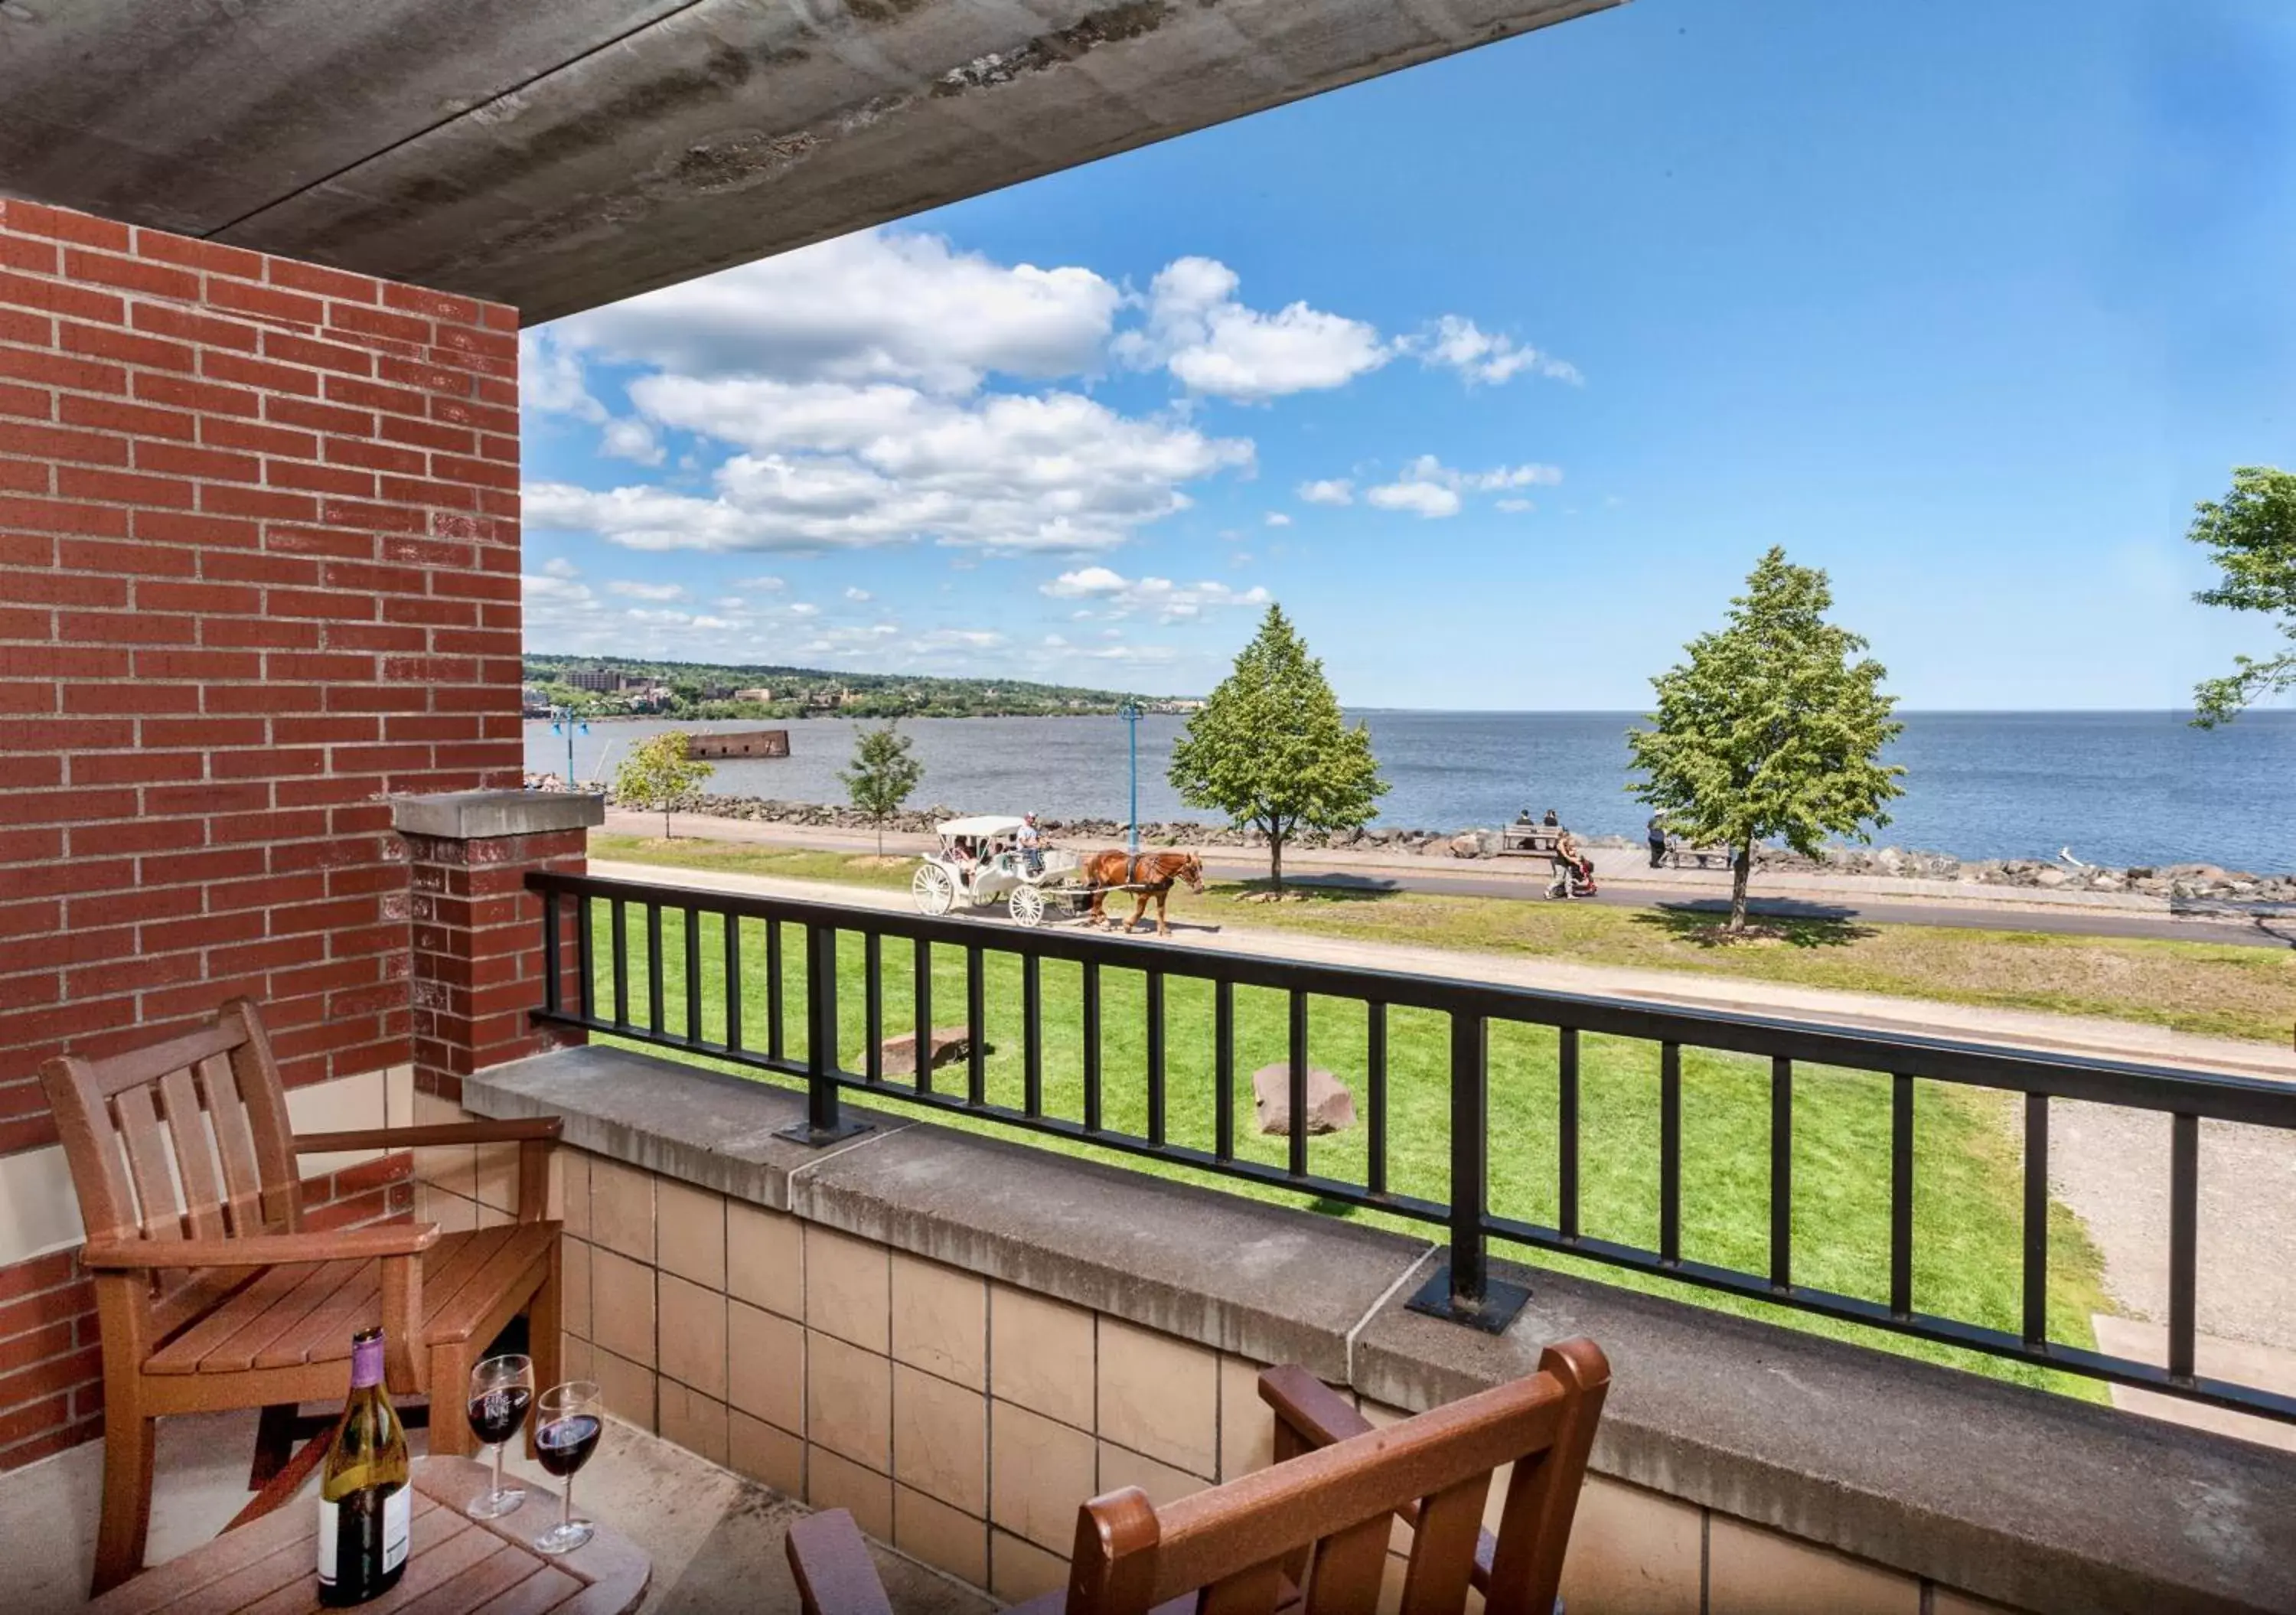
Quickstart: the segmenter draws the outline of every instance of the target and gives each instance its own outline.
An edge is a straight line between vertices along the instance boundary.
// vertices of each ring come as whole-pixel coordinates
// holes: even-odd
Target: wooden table
[[[529,1480],[526,1504],[500,1521],[472,1521],[461,1511],[468,1500],[491,1483],[491,1469],[470,1459],[433,1455],[413,1466],[412,1544],[406,1571],[390,1593],[358,1608],[380,1615],[420,1602],[423,1615],[626,1615],[644,1598],[651,1565],[636,1545],[601,1522],[590,1544],[555,1559],[533,1551],[531,1539],[559,1519],[560,1498]],[[135,1578],[90,1606],[90,1615],[152,1615],[157,1611],[196,1611],[202,1615],[305,1615],[319,1610],[316,1566],[316,1510],[308,1496],[300,1496],[272,1513]]]

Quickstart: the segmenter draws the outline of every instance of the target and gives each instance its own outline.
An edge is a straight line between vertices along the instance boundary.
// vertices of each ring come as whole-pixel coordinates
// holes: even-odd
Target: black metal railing
[[[1493,1237],[1858,1324],[2296,1423],[2296,1398],[2196,1373],[2200,1125],[2203,1120],[2296,1130],[2296,1088],[2270,1081],[1109,938],[1103,935],[539,872],[526,882],[543,899],[546,995],[537,1018],[804,1081],[808,1119],[791,1135],[823,1144],[860,1129],[840,1106],[844,1090],[972,1117],[1443,1227],[1448,1258],[1412,1305],[1490,1330],[1504,1328],[1522,1298],[1488,1269]],[[2050,1103],[2076,1101],[2169,1116],[2167,1361],[2157,1365],[2050,1338]],[[1923,1310],[1915,1305],[1916,1083],[2021,1095],[2021,1225],[2014,1330]],[[1796,1282],[1794,1124],[1797,1069],[1817,1066],[1889,1079],[1886,1299]],[[1684,1254],[1685,1049],[1768,1061],[1767,1253],[1759,1272]],[[1657,1048],[1656,1248],[1602,1237],[1584,1229],[1582,1043],[1589,1037],[1632,1039]],[[1554,1224],[1500,1214],[1489,1204],[1492,1030],[1508,1026],[1549,1029],[1555,1062]],[[1447,1184],[1441,1198],[1395,1188],[1390,1014],[1401,1010],[1447,1018]],[[1353,1004],[1363,1015],[1365,1157],[1359,1179],[1312,1170],[1308,1129],[1310,999]],[[1239,1151],[1235,1098],[1238,989],[1280,993],[1292,1118],[1280,1163]],[[1209,1148],[1172,1138],[1168,996],[1175,980],[1210,985],[1212,1099]],[[1144,1127],[1130,1131],[1110,1121],[1103,1065],[1104,977],[1135,971],[1142,978]],[[1073,1116],[1047,1108],[1045,964],[1077,966],[1080,1096]],[[1018,961],[1019,1104],[991,1100],[988,1076],[988,960]],[[934,957],[944,948],[963,959],[966,1050],[962,1072],[934,1070]],[[914,1072],[885,1071],[887,943],[909,943]],[[862,997],[860,1070],[840,1061],[840,939],[858,939]],[[682,930],[681,1013],[667,1017],[664,914]],[[631,912],[643,921],[644,1015],[633,1018]],[[782,1011],[784,991],[803,992],[804,1054],[791,1054]],[[744,921],[764,922],[763,978],[744,971]],[[802,936],[802,981],[793,981],[782,933],[793,925]],[[705,968],[701,921],[717,917],[718,957]],[[705,1013],[713,968],[720,1002]]]

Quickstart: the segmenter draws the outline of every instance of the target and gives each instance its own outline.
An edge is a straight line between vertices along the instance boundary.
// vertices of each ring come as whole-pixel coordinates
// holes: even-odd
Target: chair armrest
[[[253,1235],[222,1239],[89,1241],[81,1250],[82,1265],[95,1269],[144,1269],[159,1267],[242,1267],[412,1256],[429,1249],[440,1236],[437,1225],[396,1224],[332,1231]]]
[[[291,1145],[298,1153],[369,1150],[394,1150],[494,1143],[556,1142],[562,1133],[563,1120],[558,1117],[496,1119],[302,1135],[293,1136]]]
[[[516,1214],[521,1225],[546,1220],[551,1153],[563,1133],[563,1118],[554,1116],[494,1119],[296,1135],[291,1146],[299,1152],[367,1150],[390,1151],[455,1145],[514,1143],[519,1145],[519,1199]]]
[[[1374,1426],[1348,1401],[1308,1371],[1292,1365],[1265,1369],[1259,1377],[1259,1393],[1282,1423],[1300,1438],[1307,1450],[1315,1450],[1370,1431]]]
[[[835,1509],[793,1520],[786,1532],[785,1549],[805,1615],[891,1615],[891,1609],[864,1539],[849,1511]]]

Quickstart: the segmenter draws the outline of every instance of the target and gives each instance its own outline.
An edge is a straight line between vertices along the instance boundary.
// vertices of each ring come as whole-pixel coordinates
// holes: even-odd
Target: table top
[[[559,1519],[558,1495],[526,1480],[527,1504],[502,1520],[473,1521],[462,1513],[465,1502],[492,1482],[488,1468],[466,1458],[432,1455],[413,1464],[412,1543],[406,1571],[390,1593],[360,1608],[379,1615],[420,1600],[425,1615],[625,1615],[643,1598],[650,1578],[650,1563],[635,1545],[601,1522],[590,1544],[555,1559],[535,1552],[530,1539]],[[316,1562],[316,1512],[308,1496],[299,1496],[282,1508],[127,1582],[90,1606],[90,1615],[152,1615],[161,1611],[217,1615],[258,1609],[266,1615],[305,1615],[319,1610]]]

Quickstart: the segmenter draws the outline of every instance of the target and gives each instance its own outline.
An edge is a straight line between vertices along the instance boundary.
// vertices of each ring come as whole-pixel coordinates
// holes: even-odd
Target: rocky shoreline
[[[1757,873],[1821,873],[1924,879],[2030,889],[2138,893],[2166,898],[2261,903],[2296,902],[2296,874],[2261,875],[2202,864],[2114,869],[2031,859],[1964,860],[1948,854],[1885,847],[1831,848],[1818,860],[1775,848],[1757,849]],[[1447,832],[1376,826],[1333,834],[1305,832],[1290,844],[1301,848],[1378,850],[1444,859],[1468,860],[1496,857],[1501,833],[1493,827]],[[705,816],[852,832],[868,832],[874,826],[851,807],[704,793],[685,809]],[[1184,820],[1142,824],[1141,840],[1156,846],[1250,848],[1265,845],[1264,835],[1218,824]],[[1125,835],[1127,825],[1111,819],[1062,819],[1047,816],[1039,821],[1047,837],[1074,840],[1114,840]],[[889,832],[929,834],[939,821],[960,816],[957,809],[938,805],[896,814],[883,826]],[[1624,837],[1589,837],[1581,842],[1591,848],[1641,848],[1642,843]]]

